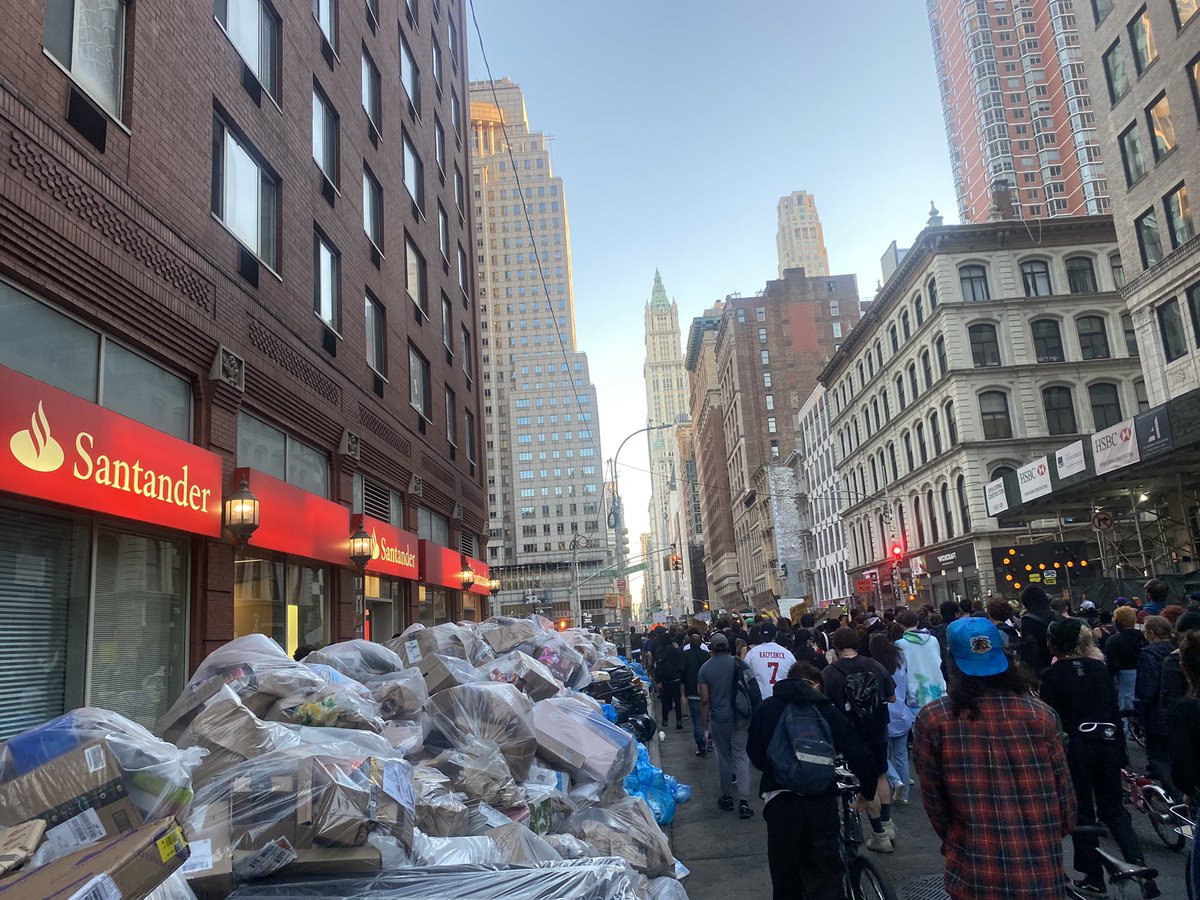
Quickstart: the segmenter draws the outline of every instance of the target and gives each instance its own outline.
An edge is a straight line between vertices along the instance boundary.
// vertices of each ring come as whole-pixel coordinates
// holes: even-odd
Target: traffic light
[[[566,619],[561,619],[558,624],[559,631],[566,631],[568,624]]]
[[[678,554],[671,554],[670,559],[670,566],[673,571],[682,571],[682,557]]]
[[[890,552],[892,561],[895,563],[901,562],[904,556],[904,548],[899,540],[893,539],[891,543]]]

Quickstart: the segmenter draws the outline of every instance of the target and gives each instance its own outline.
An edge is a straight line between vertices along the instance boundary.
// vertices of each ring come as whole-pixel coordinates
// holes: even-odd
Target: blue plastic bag
[[[605,703],[600,706],[604,715],[612,724],[617,724],[618,720],[618,714],[614,704]]]
[[[648,751],[645,745],[639,744],[638,753],[638,761],[633,770],[624,780],[623,786],[630,796],[639,796],[643,798],[654,815],[657,824],[666,825],[672,822],[676,808],[676,802],[673,792],[667,785],[663,771],[650,763]]]

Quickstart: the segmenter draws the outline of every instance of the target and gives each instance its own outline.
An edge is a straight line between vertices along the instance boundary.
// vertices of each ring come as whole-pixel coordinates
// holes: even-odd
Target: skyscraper
[[[1098,214],[1108,212],[1108,185],[1096,133],[1087,77],[1084,68],[1072,4],[1045,0],[964,3],[960,0],[926,0],[960,216],[964,223],[982,223],[999,216],[1027,218]]]
[[[674,425],[680,418],[689,416],[689,392],[681,345],[677,304],[669,300],[659,272],[656,271],[650,300],[646,303],[644,312],[645,358],[644,369],[648,422],[650,426]],[[651,550],[647,562],[649,603],[651,610],[669,607],[672,601],[691,600],[675,596],[677,580],[664,570],[662,562],[669,554],[671,543],[681,554],[680,539],[671,526],[671,494],[681,489],[676,463],[677,454],[672,449],[676,442],[675,427],[653,430],[648,433],[652,492],[650,504]]]
[[[479,279],[490,539],[488,561],[502,585],[497,604],[507,614],[525,615],[530,605],[553,611],[556,619],[571,618],[575,593],[584,613],[599,616],[612,581],[595,576],[610,558],[610,543],[606,534],[602,463],[595,389],[590,380],[587,357],[575,344],[569,229],[562,180],[553,174],[546,135],[530,129],[521,88],[507,79],[470,83],[477,263]]]
[[[810,278],[829,275],[829,265],[822,227],[813,196],[804,191],[795,191],[779,200],[777,207],[778,227],[777,232],[778,274],[781,279],[786,269],[803,267]]]

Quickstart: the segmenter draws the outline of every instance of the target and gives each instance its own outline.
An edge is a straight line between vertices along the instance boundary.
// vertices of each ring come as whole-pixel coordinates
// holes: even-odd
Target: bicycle
[[[1186,840],[1175,825],[1171,807],[1176,804],[1165,789],[1148,776],[1139,774],[1123,768],[1121,772],[1122,784],[1126,801],[1138,811],[1147,815],[1156,835],[1169,850],[1177,852],[1183,848]]]
[[[841,817],[839,831],[839,842],[840,854],[843,865],[843,897],[853,900],[899,900],[898,895],[880,866],[875,860],[862,854],[859,848],[864,844],[861,821],[854,802],[861,788],[856,776],[840,766],[836,770],[841,801]]]
[[[1200,824],[1200,817],[1196,816],[1186,803],[1172,805],[1170,812],[1176,821],[1176,829],[1184,841],[1190,840],[1195,842],[1197,825]],[[1188,900],[1200,900],[1195,894],[1193,868],[1193,856],[1190,852],[1186,857],[1185,872],[1185,877],[1188,894]]]
[[[1116,892],[1107,896],[1117,898],[1138,898],[1142,897],[1141,882],[1145,879],[1157,879],[1158,871],[1151,867],[1126,862],[1097,846],[1097,852],[1109,885]],[[1094,900],[1099,895],[1088,892],[1076,886],[1071,880],[1067,879],[1066,888],[1067,896],[1073,900]],[[1072,833],[1075,836],[1094,836],[1098,838],[1108,836],[1108,829],[1101,825],[1078,826]]]

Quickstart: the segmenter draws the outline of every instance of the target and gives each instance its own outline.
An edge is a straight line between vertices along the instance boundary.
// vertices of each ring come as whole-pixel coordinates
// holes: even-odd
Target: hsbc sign
[[[1134,419],[1130,418],[1092,436],[1093,459],[1096,474],[1101,475],[1127,466],[1139,461],[1140,455],[1134,431]]]
[[[1051,493],[1051,484],[1047,456],[1042,456],[1017,470],[1017,477],[1022,503]]]

